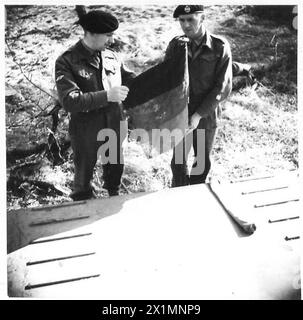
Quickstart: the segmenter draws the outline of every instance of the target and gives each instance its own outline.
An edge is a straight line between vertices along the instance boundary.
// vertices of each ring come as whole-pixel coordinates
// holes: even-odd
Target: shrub
[[[246,8],[246,12],[251,15],[259,18],[265,20],[269,20],[274,22],[277,24],[282,25],[286,25],[292,29],[292,25],[293,19],[295,15],[293,12],[294,8],[294,6],[288,5],[256,5],[254,6],[247,6]]]

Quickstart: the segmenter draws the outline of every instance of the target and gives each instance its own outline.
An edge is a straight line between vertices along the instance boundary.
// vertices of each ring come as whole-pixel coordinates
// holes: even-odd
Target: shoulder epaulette
[[[211,34],[211,37],[216,40],[219,40],[222,44],[226,44],[227,43],[227,39],[222,36],[213,34]]]

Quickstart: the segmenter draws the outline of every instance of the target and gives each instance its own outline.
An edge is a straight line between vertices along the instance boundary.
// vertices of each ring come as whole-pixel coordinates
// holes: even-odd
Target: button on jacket
[[[203,118],[202,128],[215,128],[217,123],[217,118],[220,113],[220,108],[219,103],[227,97],[231,91],[232,87],[232,58],[229,44],[224,38],[213,35],[207,31],[202,42],[196,50],[192,50],[193,45],[189,39],[185,36],[180,36],[176,37],[170,42],[166,51],[166,58],[170,57],[177,46],[187,43],[188,47],[189,84],[190,88],[189,111],[189,116],[196,112],[200,114]]]

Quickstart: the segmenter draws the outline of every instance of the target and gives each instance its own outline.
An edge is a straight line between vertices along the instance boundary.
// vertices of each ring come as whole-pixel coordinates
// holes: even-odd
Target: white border
[[[4,90],[5,79],[4,64],[1,62],[0,69],[1,80],[0,85],[1,98],[0,133],[0,169],[1,167],[0,180],[2,182],[0,186],[0,249],[0,299],[8,299],[7,294],[7,280],[6,233],[6,167],[5,112],[5,97]],[[189,4],[200,3],[207,6],[210,5],[298,5],[298,96],[298,108],[299,144],[299,164],[302,165],[303,143],[303,105],[302,107],[303,91],[303,33],[302,29],[303,3],[297,0],[295,1],[275,0],[274,2],[269,0],[255,1],[230,1],[219,0],[211,1],[207,0],[199,1],[186,1],[166,0],[165,5]],[[49,0],[45,1],[25,1],[8,0],[1,1],[0,12],[0,30],[1,38],[4,44],[4,5],[52,5],[59,6],[58,1]],[[154,4],[163,5],[163,1],[157,0],[129,1],[115,0],[110,3],[112,5],[145,5]],[[71,0],[67,1],[60,1],[60,5],[66,5],[70,6],[83,3],[85,5],[108,5],[109,3],[105,1],[87,1],[89,2]],[[299,169],[301,180],[301,190],[303,190],[303,170],[300,165]],[[4,45],[0,46],[1,54],[4,60]],[[303,268],[303,263],[301,258],[301,271]],[[303,226],[302,218],[301,220],[301,226]],[[301,234],[302,241],[303,231]],[[303,213],[303,204],[302,211]],[[303,244],[302,251],[303,253]]]

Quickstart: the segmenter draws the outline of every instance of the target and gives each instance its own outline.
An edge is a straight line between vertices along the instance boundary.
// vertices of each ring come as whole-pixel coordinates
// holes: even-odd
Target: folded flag
[[[225,184],[221,184],[218,182],[211,182],[208,187],[214,196],[215,196],[226,212],[237,224],[246,234],[250,235],[254,233],[257,228],[252,210],[247,204],[241,197],[235,197],[235,189],[231,188]]]
[[[188,111],[187,107],[188,101],[188,88],[189,84],[187,54],[187,45],[179,45],[174,55],[170,58],[144,72],[132,80],[129,86],[129,93],[123,104],[129,119],[129,125],[132,130],[129,136],[143,143],[148,143],[159,153],[163,153],[174,147],[183,137],[188,124]]]

